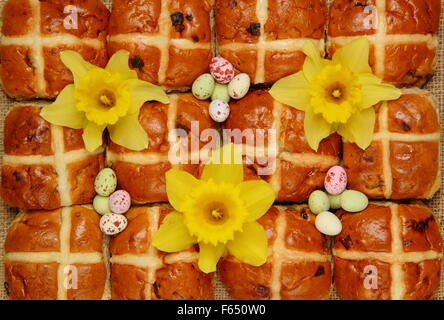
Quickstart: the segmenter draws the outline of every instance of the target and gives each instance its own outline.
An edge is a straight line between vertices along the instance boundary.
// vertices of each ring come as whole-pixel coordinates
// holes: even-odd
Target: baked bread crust
[[[13,107],[6,117],[4,129],[4,153],[2,171],[1,194],[4,201],[11,206],[29,210],[50,210],[74,204],[84,204],[91,203],[95,195],[94,186],[95,177],[105,165],[104,146],[91,153],[85,150],[82,138],[82,130],[76,130],[52,125],[39,116],[41,105],[28,104]]]
[[[357,37],[366,36],[371,44],[371,52],[369,60],[375,74],[386,81],[401,86],[422,86],[431,76],[434,72],[436,67],[438,40],[437,36],[441,6],[440,0],[334,0],[329,8],[328,39],[327,49],[330,56],[334,53],[336,49],[348,43]]]
[[[300,51],[306,40],[314,40],[318,45],[320,50],[324,52],[324,36],[327,8],[324,0],[268,1],[252,0],[215,0],[215,15],[218,46],[218,53],[230,61],[241,72],[247,73],[254,84],[267,83],[272,83],[283,77],[300,71],[303,65],[306,56]]]
[[[84,59],[97,66],[104,67],[107,61],[106,40],[109,12],[100,0],[50,0],[46,1],[30,0],[8,0],[3,9],[2,42],[0,46],[1,63],[0,68],[0,79],[6,93],[10,96],[16,98],[55,98],[64,87],[74,81],[71,72],[64,66],[59,57],[59,53],[64,50],[73,50],[79,52]],[[77,7],[77,28],[64,28],[64,21],[70,14],[64,12],[64,8],[69,5]]]
[[[39,211],[19,214],[13,222],[6,236],[4,261],[6,281],[10,292],[10,300],[93,300],[110,298],[107,285],[107,269],[103,252],[103,235],[99,228],[100,217],[89,207],[75,206],[51,211]]]
[[[318,232],[314,224],[315,217],[309,210],[307,206],[292,206],[286,207],[274,206],[258,221],[264,228],[267,235],[269,247],[269,254],[266,264],[260,267],[256,267],[245,264],[230,256],[223,257],[219,265],[219,271],[221,279],[228,291],[234,299],[247,300],[308,300],[329,299],[332,277],[330,252],[327,237]]]
[[[130,194],[133,202],[140,204],[168,201],[165,188],[165,172],[174,167],[185,170],[199,178],[201,167],[198,153],[193,149],[194,153],[189,152],[194,144],[197,148],[202,148],[209,142],[199,142],[200,137],[193,135],[193,126],[198,123],[199,135],[205,130],[216,126],[209,116],[208,107],[208,102],[195,99],[192,94],[169,95],[170,105],[165,105],[158,103],[147,103],[142,107],[139,117],[139,121],[148,134],[149,138],[149,147],[141,152],[133,152],[117,145],[110,141],[107,150],[107,163],[115,170],[120,188],[127,190]],[[186,158],[179,158],[181,154],[189,153]],[[173,163],[174,159],[182,163]],[[186,149],[185,140],[188,145],[188,149]],[[186,150],[181,151],[182,147]]]
[[[303,127],[304,119],[304,112],[282,104],[273,99],[266,89],[249,92],[245,98],[230,103],[231,111],[230,115],[224,126],[224,128],[232,131],[225,133],[225,138],[238,145],[242,144],[245,159],[244,172],[245,179],[263,179],[271,183],[277,194],[277,201],[300,202],[306,201],[312,191],[323,187],[325,175],[329,168],[339,163],[340,138],[336,133],[322,141],[317,152],[313,151],[309,146],[306,140]],[[253,132],[254,140],[242,137],[239,133]],[[260,130],[264,130],[264,143],[260,142]],[[276,168],[273,173],[264,171],[267,167],[271,169]],[[276,134],[273,136],[269,129],[275,129]]]
[[[133,207],[126,215],[128,219],[128,225],[126,229],[112,240],[110,248],[111,258],[112,299],[117,300],[213,300],[214,280],[214,274],[206,274],[200,271],[197,265],[198,257],[198,251],[197,246],[177,253],[168,254],[157,250],[150,243],[153,236],[167,214],[174,210],[168,206],[154,206],[152,207]]]
[[[212,56],[210,14],[213,0],[139,0],[135,1],[115,0],[113,4],[109,29],[110,38],[108,44],[108,51],[110,55],[123,48],[131,53],[129,66],[136,70],[140,79],[164,86],[166,89],[185,90],[190,87],[196,78],[209,70],[209,65]]]
[[[442,251],[442,239],[438,219],[430,209],[420,203],[411,204],[377,203],[358,213],[347,213],[341,210],[337,213],[342,220],[343,230],[334,240],[334,252],[335,276],[334,281],[337,292],[345,299],[376,299],[380,300],[395,299],[431,299],[439,289]],[[365,280],[369,275],[377,278],[377,288],[365,287]],[[368,269],[370,265],[373,270]]]
[[[348,175],[349,188],[363,192],[371,198],[400,199],[412,199],[431,198],[440,187],[440,127],[437,107],[433,98],[429,92],[418,89],[404,89],[401,97],[397,100],[384,103],[378,107],[377,116],[373,141],[368,149],[362,150],[354,144],[344,141],[343,150],[344,166]]]

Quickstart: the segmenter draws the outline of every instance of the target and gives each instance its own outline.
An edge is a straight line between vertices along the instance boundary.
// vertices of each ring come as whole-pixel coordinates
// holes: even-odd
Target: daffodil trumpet
[[[83,129],[83,139],[86,149],[91,152],[95,150],[102,145],[104,130],[107,128],[112,141],[131,150],[139,151],[148,147],[148,135],[138,121],[139,111],[144,102],[154,100],[165,104],[169,103],[168,96],[161,88],[152,84],[138,79],[136,71],[130,69],[128,65],[129,52],[121,50],[113,55],[104,69],[95,66],[84,60],[80,54],[74,51],[61,51],[60,57],[65,66],[72,72],[74,79],[74,84],[67,85],[58,96],[54,103],[44,107],[41,112],[41,116],[50,123],[75,129]]]
[[[153,237],[152,244],[158,249],[165,252],[176,252],[187,249],[196,244],[200,245],[198,266],[204,273],[215,272],[217,263],[226,251],[242,262],[255,266],[261,266],[266,262],[268,254],[268,243],[264,229],[256,220],[263,216],[275,201],[275,190],[266,182],[262,180],[243,181],[243,171],[242,158],[232,143],[228,144],[214,152],[209,163],[205,165],[201,178],[197,179],[187,172],[176,169],[170,169],[166,174],[166,190],[169,202],[175,210],[166,216],[162,224]]]
[[[400,97],[401,91],[393,85],[385,83],[373,73],[368,61],[369,57],[369,41],[365,38],[358,38],[336,51],[331,60],[321,58],[321,54],[312,41],[307,41],[303,48],[306,58],[302,71],[279,80],[270,90],[270,94],[278,101],[305,112],[304,127],[306,139],[312,149],[317,150],[321,141],[335,131],[348,141],[356,143],[361,149],[366,149],[372,141],[375,121],[375,105],[382,101],[394,100]]]

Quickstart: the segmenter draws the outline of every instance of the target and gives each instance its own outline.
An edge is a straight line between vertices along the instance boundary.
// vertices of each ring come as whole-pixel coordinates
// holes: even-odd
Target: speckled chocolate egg
[[[104,215],[103,215],[100,220],[100,227],[101,231],[107,235],[115,235],[123,231],[124,231],[127,226],[127,218],[123,215],[112,213],[108,213]]]
[[[231,98],[236,99],[242,99],[248,93],[250,86],[250,78],[247,74],[243,73],[234,77],[232,81],[229,83],[228,88],[228,92]]]
[[[93,206],[95,211],[100,214],[102,215],[110,212],[109,206],[108,204],[109,200],[108,197],[100,196],[101,195],[96,195],[93,201]]]
[[[311,213],[318,214],[322,212],[330,209],[330,204],[328,196],[326,193],[320,190],[316,190],[310,194],[308,202]]]
[[[230,107],[228,103],[222,100],[218,99],[213,101],[212,101],[209,106],[209,113],[212,119],[217,122],[222,122],[226,121],[230,113]]]
[[[341,194],[337,195],[333,195],[329,194],[328,196],[330,204],[330,208],[333,209],[340,209],[341,207]]]
[[[100,171],[96,177],[94,185],[95,190],[98,195],[107,197],[108,196],[115,191],[115,190],[117,186],[117,178],[115,172],[110,168],[105,168]]]
[[[116,190],[109,198],[109,209],[114,213],[119,214],[123,214],[127,212],[130,209],[131,205],[131,199],[130,195],[127,191],[123,190]]]
[[[216,83],[211,99],[212,101],[217,100],[222,100],[228,103],[230,101],[230,97],[228,93],[228,85]]]
[[[210,70],[211,74],[213,77],[218,83],[225,84],[229,83],[234,77],[235,75],[235,69],[233,65],[226,59],[219,56],[212,59],[210,65]]]
[[[363,193],[355,190],[345,190],[341,195],[341,208],[348,212],[359,212],[367,208],[367,207],[369,203],[367,196]]]
[[[194,82],[192,86],[192,92],[195,97],[200,100],[205,100],[210,98],[214,90],[215,86],[215,81],[213,78],[211,74],[206,73],[198,77]]]
[[[332,213],[328,211],[325,211],[320,213],[316,216],[315,225],[319,232],[329,236],[334,236],[339,234],[342,230],[342,224],[340,220],[337,216]]]
[[[341,193],[346,189],[347,183],[347,175],[345,169],[340,166],[334,166],[329,169],[327,173],[325,178],[324,185],[325,188],[328,193],[333,195],[337,195]]]

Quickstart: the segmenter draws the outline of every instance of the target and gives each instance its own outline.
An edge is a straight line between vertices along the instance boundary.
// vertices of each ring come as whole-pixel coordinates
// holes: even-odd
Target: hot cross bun
[[[93,152],[88,152],[84,147],[82,136],[83,131],[52,125],[40,117],[40,108],[42,104],[27,104],[14,107],[6,116],[4,130],[4,153],[2,168],[1,195],[4,201],[9,205],[30,210],[49,210],[74,204],[86,204],[91,203],[95,195],[94,186],[95,177],[105,164],[104,147],[99,148]]]
[[[316,228],[314,224],[315,217],[306,206],[292,206],[286,207],[274,206],[258,221],[264,228],[267,235],[269,247],[269,254],[266,264],[260,267],[251,266],[240,262],[232,256],[225,256],[219,265],[219,271],[222,281],[234,299],[259,300],[308,300],[329,299],[332,277],[330,252],[327,237],[321,234]]]
[[[438,41],[437,35],[441,8],[440,0],[333,0],[329,10],[328,37],[327,47],[330,57],[337,48],[345,45],[357,37],[366,36],[371,42],[371,52],[369,61],[376,75],[391,83],[401,86],[422,86],[434,72],[436,64]]]
[[[399,199],[410,199],[431,198],[440,187],[440,163],[439,159],[440,141],[440,126],[436,104],[430,93],[419,89],[404,89],[402,95],[398,100],[386,102],[377,107],[377,116],[372,144],[364,151],[352,143],[344,141],[343,148],[344,165],[348,175],[349,187],[363,192],[372,198]]]
[[[183,90],[189,88],[198,76],[208,71],[210,61],[212,56],[210,14],[212,7],[212,0],[138,0],[134,1],[120,0],[114,0],[110,20],[108,50],[110,55],[121,49],[125,49],[131,53],[129,66],[136,70],[141,79],[164,86],[168,89]]]
[[[341,218],[343,227],[341,234],[335,237],[334,244],[334,281],[337,292],[345,299],[383,300],[394,299],[404,299],[408,300],[431,299],[439,288],[442,252],[442,239],[438,219],[430,209],[420,203],[412,204],[374,203],[360,213],[347,213],[341,210],[337,214]]]
[[[324,0],[287,0],[273,1],[251,0],[215,0],[215,14],[218,49],[219,54],[231,61],[238,70],[249,75],[253,83],[273,83],[285,76],[298,72],[302,68],[305,58],[301,50],[307,40],[314,40],[321,51],[324,52],[324,36],[326,20],[326,4]]]
[[[55,98],[64,87],[74,81],[71,72],[64,66],[59,57],[60,52],[64,50],[73,50],[79,52],[85,59],[93,64],[102,67],[107,63],[106,40],[109,12],[101,0],[9,0],[5,5],[3,11],[3,22],[1,32],[0,61],[0,79],[5,91],[9,96],[17,98]]]
[[[214,274],[206,274],[200,271],[197,265],[198,257],[197,246],[177,253],[167,254],[154,248],[150,243],[153,236],[167,214],[174,210],[168,206],[154,206],[152,207],[137,207],[132,209],[127,213],[128,225],[126,229],[112,240],[110,250],[112,255],[111,260],[112,298],[116,300],[206,300],[213,299],[214,281]]]
[[[19,214],[10,227],[6,237],[4,262],[5,268],[5,276],[11,299],[16,300],[93,300],[110,298],[110,291],[107,279],[106,255],[104,253],[105,240],[99,228],[100,216],[88,206],[75,206],[51,211],[40,211]]]
[[[272,98],[267,90],[251,91],[246,97],[240,100],[231,102],[231,113],[227,121],[224,125],[224,130],[230,130],[225,133],[225,138],[238,145],[242,145],[245,158],[244,174],[246,179],[264,179],[272,184],[276,192],[278,201],[299,202],[305,202],[313,191],[323,187],[325,174],[329,168],[339,163],[340,137],[335,133],[322,141],[317,152],[310,148],[306,140],[304,132],[304,112],[282,104]]]

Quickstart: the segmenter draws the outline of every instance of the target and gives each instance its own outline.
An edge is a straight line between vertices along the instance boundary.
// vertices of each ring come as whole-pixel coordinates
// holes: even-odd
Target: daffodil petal
[[[194,187],[198,185],[199,181],[192,175],[187,172],[181,170],[175,169],[171,169],[165,173],[166,185],[166,192],[170,203],[176,210],[181,211],[182,204],[189,193]]]
[[[265,232],[262,226],[256,222],[250,222],[244,224],[242,232],[236,232],[233,240],[227,243],[227,248],[230,253],[242,262],[255,266],[261,266],[267,261],[268,245]]]
[[[120,50],[113,54],[108,63],[105,69],[111,73],[116,73],[120,74],[123,81],[129,79],[137,79],[137,72],[130,69],[128,64],[129,60],[129,52],[125,50]]]
[[[239,186],[241,191],[240,196],[244,202],[250,214],[247,221],[255,221],[264,215],[269,209],[273,203],[275,199],[276,195],[274,190],[269,183],[262,180],[251,180],[242,182]]]
[[[294,107],[300,110],[306,110],[310,103],[309,84],[304,75],[303,72],[298,72],[298,73],[285,77],[276,82],[270,90],[269,92],[272,97],[276,100],[287,105]]]
[[[80,78],[86,75],[89,70],[96,67],[90,63],[84,60],[82,56],[78,52],[70,50],[60,52],[60,58],[63,63],[72,73],[74,77],[74,82],[77,83]]]
[[[374,108],[368,108],[352,116],[346,124],[342,125],[338,128],[338,133],[350,142],[356,143],[360,148],[364,150],[369,147],[372,141],[373,137],[375,121],[375,112]]]
[[[89,152],[93,152],[103,144],[103,132],[106,126],[107,125],[104,125],[100,126],[92,122],[89,122],[85,128],[84,127],[83,135],[82,135],[86,150]]]
[[[383,83],[381,79],[372,74],[368,73],[364,73],[359,75],[359,79],[361,83],[362,87],[363,99],[362,104],[363,108],[368,108],[373,106],[382,101],[397,100],[402,94],[401,90],[392,85],[387,83]]]
[[[323,139],[329,136],[332,132],[332,126],[326,121],[323,119],[322,115],[314,114],[309,108],[305,113],[304,122],[304,126],[305,136],[309,145],[313,150],[317,151],[320,143]]]
[[[207,181],[211,179],[217,183],[225,182],[230,183],[236,185],[243,181],[243,172],[242,155],[240,149],[234,145],[235,144],[230,143],[217,150],[213,151],[210,161],[205,166],[202,173],[201,179]]]
[[[136,151],[140,151],[146,149],[148,146],[148,136],[146,132],[141,125],[138,119],[138,114],[136,113],[120,118],[116,124],[108,127],[108,132],[109,130],[111,140],[115,143],[128,149]]]
[[[225,250],[225,244],[218,244],[216,247],[211,244],[206,244],[202,242],[198,244],[200,249],[198,265],[200,270],[205,273],[210,273],[216,271],[216,267],[219,260],[223,254]]]
[[[322,69],[325,65],[325,61],[321,57],[320,51],[313,41],[309,40],[310,41],[306,41],[302,49],[302,50],[307,57],[306,58],[303,67],[303,72],[305,77],[310,81],[318,74],[320,73]]]
[[[61,91],[57,98],[55,102],[42,108],[40,116],[47,121],[55,125],[68,127],[75,129],[81,129],[84,127],[86,119],[84,113],[79,111],[75,106],[76,102],[74,98],[74,85],[68,85]]]
[[[339,63],[346,67],[351,71],[355,73],[371,73],[372,71],[369,65],[369,42],[367,38],[363,37],[356,39],[336,51],[332,59],[335,64]]]
[[[161,251],[168,252],[168,253],[181,251],[189,248],[196,243],[196,239],[190,235],[187,228],[184,223],[183,214],[173,211],[166,216],[163,222],[158,230],[154,235],[152,241],[152,245]]]
[[[152,84],[148,82],[137,79],[131,79],[126,81],[132,98],[131,105],[129,113],[135,113],[139,111],[144,102],[151,101],[156,101],[160,102],[164,104],[168,104],[169,100],[168,96],[162,88],[158,86]]]

